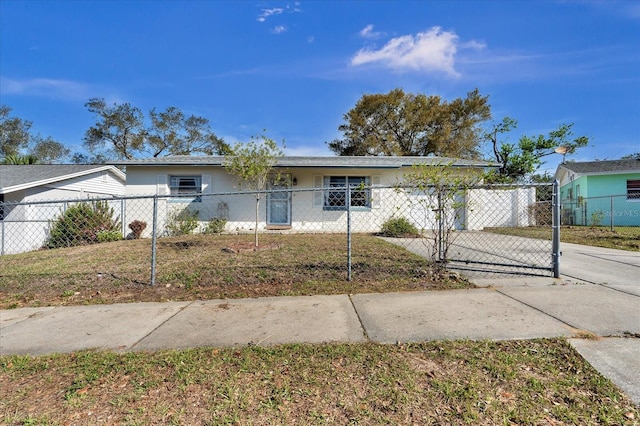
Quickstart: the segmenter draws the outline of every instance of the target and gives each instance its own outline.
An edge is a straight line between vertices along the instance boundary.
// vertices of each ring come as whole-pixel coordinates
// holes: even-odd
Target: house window
[[[201,176],[170,176],[169,183],[170,194],[174,196],[184,197],[197,202],[202,201],[199,196],[202,192],[202,180]]]
[[[324,196],[323,208],[326,210],[346,210],[346,187],[350,187],[350,206],[353,208],[359,208],[363,209],[371,208],[371,191],[369,187],[370,183],[370,178],[361,176],[324,176],[324,188],[330,188],[325,191]]]
[[[627,200],[635,200],[640,201],[640,180],[627,180]]]

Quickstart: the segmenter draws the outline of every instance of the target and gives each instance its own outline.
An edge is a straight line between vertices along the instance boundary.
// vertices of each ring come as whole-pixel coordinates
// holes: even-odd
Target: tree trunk
[[[257,249],[259,245],[258,234],[259,213],[259,202],[260,200],[258,196],[256,198],[255,223],[255,239],[254,244],[255,242],[255,246]]]

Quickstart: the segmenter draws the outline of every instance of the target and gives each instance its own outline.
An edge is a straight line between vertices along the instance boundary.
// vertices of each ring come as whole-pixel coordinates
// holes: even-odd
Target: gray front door
[[[269,183],[269,190],[273,190],[275,192],[270,192],[267,197],[267,225],[274,225],[287,226],[291,225],[291,192],[289,191],[291,184],[291,176],[288,174],[279,175],[278,181],[274,176]]]

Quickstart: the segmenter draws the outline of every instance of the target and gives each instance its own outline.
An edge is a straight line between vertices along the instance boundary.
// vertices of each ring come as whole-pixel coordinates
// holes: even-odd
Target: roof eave
[[[23,184],[0,188],[0,194],[5,194],[28,189],[61,181],[71,179],[93,173],[104,171],[111,171],[124,182],[126,182],[126,176],[123,172],[112,165],[106,165],[102,166],[98,166],[95,168],[51,178],[43,179],[36,181],[28,182]]]

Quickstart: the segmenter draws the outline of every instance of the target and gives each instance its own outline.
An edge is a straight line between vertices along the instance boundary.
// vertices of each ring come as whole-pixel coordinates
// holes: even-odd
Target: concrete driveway
[[[571,281],[586,282],[606,286],[623,292],[640,296],[640,252],[625,251],[565,243],[561,243],[560,271],[562,276]]]
[[[551,275],[552,242],[547,240],[528,238],[477,231],[457,231],[452,237],[447,257],[450,261],[448,267],[460,271],[468,277],[484,278],[489,277],[503,277],[505,273],[520,275]],[[383,238],[384,240],[403,247],[409,251],[429,259],[433,250],[434,242],[432,238]]]

